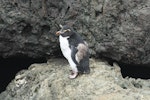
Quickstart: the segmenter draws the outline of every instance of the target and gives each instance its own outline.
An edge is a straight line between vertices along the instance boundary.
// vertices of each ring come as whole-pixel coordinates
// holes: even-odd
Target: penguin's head
[[[63,25],[59,25],[61,29],[61,30],[56,32],[57,35],[60,35],[64,37],[70,37],[73,33],[73,29],[70,27],[66,25],[62,26]]]

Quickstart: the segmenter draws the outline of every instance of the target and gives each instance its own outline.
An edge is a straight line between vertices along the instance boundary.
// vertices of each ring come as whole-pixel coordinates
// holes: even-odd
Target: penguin
[[[88,74],[90,73],[89,60],[89,52],[88,45],[77,32],[75,32],[73,28],[66,25],[60,25],[61,30],[56,32],[56,33],[59,37],[60,47],[63,55],[68,61],[71,68],[71,75],[70,73],[69,78],[73,79],[77,77],[79,73],[84,74]]]

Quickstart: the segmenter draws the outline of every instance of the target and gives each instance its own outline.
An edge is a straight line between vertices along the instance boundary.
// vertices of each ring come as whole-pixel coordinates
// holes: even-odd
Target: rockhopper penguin
[[[60,24],[61,30],[55,33],[58,35],[59,35],[59,37],[60,47],[64,57],[67,59],[70,65],[72,73],[71,74],[70,76],[69,74],[69,78],[75,78],[77,77],[79,73],[88,73],[86,74],[90,73],[89,62],[89,52],[87,43],[81,38],[81,36],[70,27],[66,25],[63,26],[61,25]]]

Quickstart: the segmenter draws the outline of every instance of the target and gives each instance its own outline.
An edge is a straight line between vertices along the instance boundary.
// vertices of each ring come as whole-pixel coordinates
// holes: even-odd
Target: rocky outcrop
[[[127,0],[129,1],[121,0],[54,0],[11,0],[13,1],[5,0],[1,0],[0,5],[0,56],[7,57],[19,55],[26,55],[33,58],[42,57],[48,57],[61,55],[59,47],[57,37],[53,34],[59,29],[58,24],[64,24],[68,23],[73,25],[74,29],[82,35],[83,37],[89,44],[91,56],[104,57],[112,59],[121,62],[129,64],[150,64],[150,34],[149,36],[150,28],[150,12],[150,0]]]
[[[90,59],[91,71],[91,73],[87,75],[88,74],[78,76],[77,78],[72,80],[68,78],[69,73],[69,66],[66,60],[60,59],[52,59],[47,62],[48,63],[37,64],[33,64],[27,69],[29,70],[23,70],[17,73],[17,74],[14,80],[10,83],[5,91],[0,94],[0,100],[77,100],[130,100],[149,100],[150,96],[150,80],[145,80],[137,79],[137,80],[130,78],[123,79],[121,75],[120,68],[117,64],[114,64],[113,67],[108,65],[106,62],[98,60]]]

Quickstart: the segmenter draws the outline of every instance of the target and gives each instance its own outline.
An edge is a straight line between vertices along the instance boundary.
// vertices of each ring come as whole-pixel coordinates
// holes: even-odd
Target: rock
[[[118,0],[90,0],[92,1],[84,0],[83,1],[77,0],[41,0],[15,0],[11,1],[7,0],[1,0],[0,5],[0,56],[5,57],[20,55],[24,55],[35,58],[40,57],[44,57],[49,58],[55,56],[61,56],[61,54],[58,43],[58,39],[55,35],[55,31],[59,30],[58,24],[72,24],[72,27],[83,36],[83,37],[89,44],[91,56],[100,57],[104,57],[109,58],[113,60],[128,64],[139,64],[144,65],[150,63],[150,34],[149,36],[150,28],[150,12],[150,0],[132,0],[128,1]]]
[[[100,60],[90,59],[91,71],[91,73],[87,75],[88,74],[78,76],[76,79],[69,79],[68,76],[70,72],[69,71],[69,64],[65,61],[67,60],[59,59],[50,59],[47,63],[37,64],[33,64],[27,69],[29,70],[23,70],[17,73],[16,77],[12,80],[12,82],[8,85],[6,90],[0,94],[0,100],[72,100],[76,99],[81,100],[119,100],[117,99],[124,100],[148,100],[150,97],[150,80],[146,80],[138,79],[136,80],[131,78],[127,78],[123,79],[121,75],[120,68],[117,64],[114,64],[113,67],[109,65],[105,62]]]

